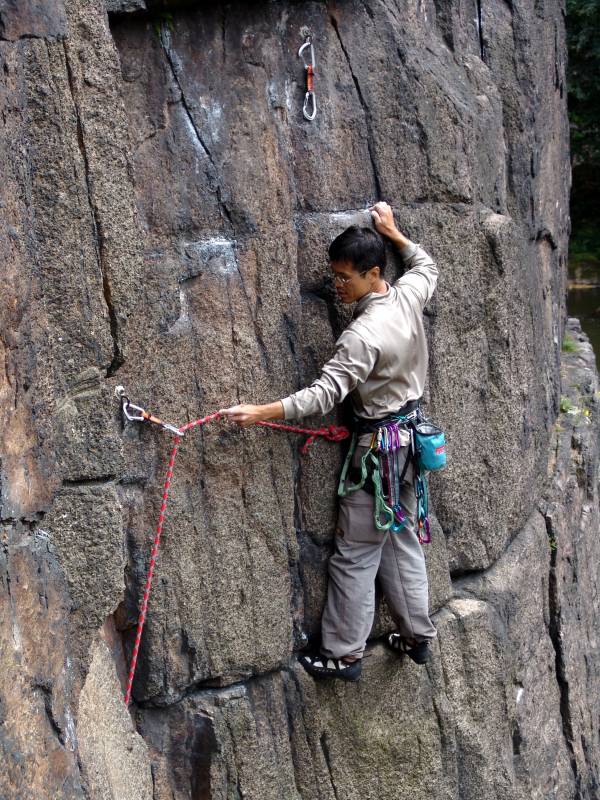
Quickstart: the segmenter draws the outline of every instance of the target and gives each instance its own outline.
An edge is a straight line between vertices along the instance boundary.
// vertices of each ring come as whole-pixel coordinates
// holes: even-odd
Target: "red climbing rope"
[[[318,435],[329,441],[336,442],[342,441],[350,435],[348,430],[344,427],[328,426],[327,428],[315,429],[308,429],[300,427],[263,421],[256,423],[262,426],[284,431],[305,434],[309,437],[301,448],[301,453],[305,454]]]
[[[151,587],[168,501],[175,460],[182,437],[185,432],[197,426],[201,426],[210,421],[220,419],[222,415],[217,411],[204,417],[188,423],[177,429],[179,434],[175,435],[163,488],[162,502],[151,553],[150,560],[143,597],[138,619],[135,642],[132,654],[125,696],[125,705],[129,705],[142,633],[146,618]],[[289,432],[306,434],[308,437],[301,449],[301,453],[306,453],[307,449],[316,437],[320,436],[330,441],[336,442],[341,441],[349,436],[349,431],[343,427],[330,426],[319,429],[310,429],[263,421],[259,421],[259,425]],[[167,425],[138,407],[133,407],[144,413],[143,419],[154,422],[173,431],[174,426]]]

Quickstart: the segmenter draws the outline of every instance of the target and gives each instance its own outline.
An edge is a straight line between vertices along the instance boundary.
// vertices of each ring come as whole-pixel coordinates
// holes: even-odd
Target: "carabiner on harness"
[[[306,90],[303,107],[303,115],[307,120],[312,121],[315,119],[317,111],[316,100],[314,90],[315,56],[312,41],[312,36],[308,34],[305,42],[300,48],[298,52],[298,57],[302,58],[306,72]]]
[[[164,422],[141,407],[133,404],[125,394],[125,390],[123,386],[117,386],[114,393],[121,402],[121,409],[124,416],[128,421],[138,421],[142,422],[147,421],[156,424],[165,429],[170,431],[181,438],[184,434],[180,429],[173,425]]]

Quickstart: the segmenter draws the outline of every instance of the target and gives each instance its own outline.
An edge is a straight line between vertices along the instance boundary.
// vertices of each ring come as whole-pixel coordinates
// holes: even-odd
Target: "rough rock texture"
[[[486,4],[468,0],[212,3],[124,0],[0,0],[0,257],[5,267],[0,310],[0,798],[27,798],[261,798],[400,798],[593,800],[599,792],[598,617],[598,386],[591,349],[573,321],[578,350],[562,357],[569,176],[564,80],[564,8],[557,0]],[[398,662],[374,642],[360,685],[317,684],[296,667],[294,653],[319,634],[342,448],[321,443],[300,458],[297,438],[260,429],[241,432],[216,423],[188,432],[181,445],[129,715],[120,704],[168,456],[169,437],[161,430],[122,423],[113,391],[124,383],[134,401],[179,424],[237,400],[266,401],[287,394],[313,380],[349,314],[335,303],[327,279],[326,246],[348,224],[368,221],[367,206],[381,197],[393,204],[400,227],[436,257],[442,277],[427,316],[431,352],[427,406],[449,434],[448,470],[431,478],[435,539],[428,552],[432,610],[439,636],[428,668]],[[302,118],[303,69],[296,56],[305,24],[313,33],[317,57],[317,120]],[[388,631],[392,623],[382,602],[372,636]],[[391,253],[390,275],[401,266]]]

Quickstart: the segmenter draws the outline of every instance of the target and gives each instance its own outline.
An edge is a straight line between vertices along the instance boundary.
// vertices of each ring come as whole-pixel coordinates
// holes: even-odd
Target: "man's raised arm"
[[[412,242],[399,231],[395,224],[391,207],[386,202],[378,202],[371,210],[374,224],[379,233],[387,237],[397,248],[403,260],[407,270],[394,284],[397,288],[410,290],[423,308],[429,300],[435,291],[438,275],[438,269],[431,257],[418,245]]]

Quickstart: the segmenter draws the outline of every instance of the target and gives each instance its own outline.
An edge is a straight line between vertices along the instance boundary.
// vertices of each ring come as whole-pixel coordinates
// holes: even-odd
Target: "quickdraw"
[[[156,424],[173,433],[179,436],[183,436],[183,433],[175,426],[164,422],[157,417],[148,412],[141,407],[133,404],[125,394],[125,390],[123,386],[117,386],[115,390],[115,395],[121,400],[121,409],[124,416],[128,421],[147,421]]]
[[[311,33],[306,32],[306,42],[299,48],[298,55],[303,61],[306,73],[306,90],[303,107],[303,115],[307,120],[312,121],[316,118],[317,109],[314,88],[314,77],[316,65]],[[306,50],[310,51],[308,57],[304,54]]]
[[[129,706],[143,628],[146,620],[150,591],[166,514],[170,487],[173,476],[175,460],[180,442],[186,431],[222,417],[218,411],[188,423],[180,427],[166,423],[141,407],[133,404],[126,395],[124,387],[118,386],[114,392],[120,401],[123,415],[129,421],[151,422],[175,434],[163,487],[162,502],[152,547],[142,602],[140,608],[134,645],[132,653],[125,694],[125,705]],[[308,438],[301,449],[301,453],[306,453],[308,447],[318,436],[333,442],[340,442],[351,434],[345,427],[330,426],[319,429],[310,429],[283,424],[261,421],[258,425],[288,432],[306,434]]]
[[[417,513],[418,537],[421,544],[427,544],[431,542],[430,524],[428,514],[428,491],[423,470],[420,470],[415,480],[415,490],[417,501]]]

